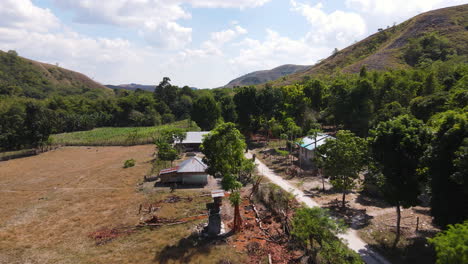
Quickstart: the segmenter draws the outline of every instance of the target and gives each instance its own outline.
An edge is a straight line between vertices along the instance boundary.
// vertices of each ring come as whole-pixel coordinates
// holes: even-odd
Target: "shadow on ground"
[[[369,225],[371,220],[374,218],[366,213],[366,209],[358,209],[347,206],[343,208],[342,206],[342,202],[336,199],[326,204],[323,208],[330,210],[331,214],[344,220],[346,224],[348,224],[351,228],[356,229],[361,229]]]
[[[177,244],[169,246],[164,247],[161,251],[155,254],[154,262],[163,264],[170,263],[177,261],[181,263],[191,263],[193,258],[199,255],[205,255],[211,252],[216,245],[221,245],[226,243],[225,238],[232,234],[229,233],[224,236],[217,237],[213,238],[204,238],[200,237],[198,233],[194,233],[189,236],[180,240]]]

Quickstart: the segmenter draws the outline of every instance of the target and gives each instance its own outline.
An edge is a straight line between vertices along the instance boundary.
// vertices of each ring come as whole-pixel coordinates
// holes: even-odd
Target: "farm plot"
[[[189,217],[203,214],[206,202],[211,198],[202,195],[204,191],[186,190],[178,190],[174,193],[163,191],[148,193],[139,190],[144,175],[151,170],[154,149],[153,145],[127,147],[66,147],[35,156],[0,162],[0,199],[2,203],[0,210],[0,263],[182,263],[217,263],[222,260],[239,260],[243,258],[226,244],[200,245],[189,239],[195,228],[207,219]],[[176,219],[185,223],[154,228],[148,227],[136,227],[146,218],[150,217],[147,211],[149,204],[153,204],[153,213],[160,219]],[[124,161],[131,158],[136,159],[136,166],[128,169],[123,168]],[[174,199],[176,195],[182,199]]]
[[[53,135],[51,137],[54,144],[72,146],[114,146],[148,144],[154,143],[155,140],[163,130],[173,128],[180,128],[189,131],[198,131],[201,129],[193,122],[186,120],[176,122],[165,125],[150,127],[110,127],[98,128],[88,131],[84,131],[65,133]]]

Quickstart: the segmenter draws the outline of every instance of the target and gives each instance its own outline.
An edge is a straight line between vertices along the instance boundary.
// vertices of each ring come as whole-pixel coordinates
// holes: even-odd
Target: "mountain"
[[[0,94],[17,95],[41,99],[56,95],[71,95],[78,94],[91,97],[107,96],[113,94],[112,90],[94,81],[88,77],[80,73],[62,68],[58,66],[40,62],[21,57],[14,51],[4,52],[0,50]]]
[[[107,87],[113,89],[121,89],[130,90],[135,91],[133,90],[139,89],[149,91],[154,91],[156,85],[145,85],[132,83],[130,84],[111,85],[104,85]]]
[[[380,70],[404,68],[412,67],[404,57],[404,53],[413,39],[420,38],[428,34],[433,33],[448,40],[449,46],[459,55],[468,55],[468,30],[468,4],[435,10],[420,14],[398,25],[381,29],[376,33],[336,53],[303,71],[289,75],[284,78],[278,79],[272,83],[275,86],[282,86],[300,81],[309,76],[321,74],[332,74],[336,72],[354,73],[359,72],[362,66],[366,66],[368,70]]]
[[[230,88],[238,86],[245,86],[262,84],[282,77],[290,74],[302,72],[308,69],[311,66],[294,65],[290,64],[286,64],[275,68],[270,70],[266,70],[253,72],[242,76],[231,81],[226,85],[224,87]]]

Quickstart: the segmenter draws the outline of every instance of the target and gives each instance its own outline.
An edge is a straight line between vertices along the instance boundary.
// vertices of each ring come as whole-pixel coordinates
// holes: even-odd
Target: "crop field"
[[[144,175],[151,171],[154,149],[153,145],[123,147],[64,147],[34,156],[0,162],[0,199],[2,203],[0,210],[0,263],[16,264],[69,263],[218,263],[222,260],[240,262],[244,257],[233,248],[224,243],[210,244],[201,244],[191,236],[197,226],[206,222],[206,218],[198,218],[185,223],[154,228],[144,227],[137,227],[143,218],[150,216],[148,212],[148,204],[155,204],[157,209],[152,213],[161,219],[182,219],[206,213],[206,204],[211,198],[202,190],[177,190],[174,194],[167,190],[143,189],[140,184]],[[135,159],[137,166],[123,169],[124,161],[131,158]],[[161,202],[172,199],[176,195],[183,198],[179,201]],[[140,213],[140,205],[144,205]]]
[[[163,130],[173,128],[180,128],[189,131],[199,131],[200,129],[194,122],[190,122],[187,120],[184,120],[164,125],[151,127],[110,127],[98,128],[88,131],[83,131],[66,133],[51,135],[53,144],[69,146],[129,146],[134,145],[149,144],[153,143],[158,136]]]

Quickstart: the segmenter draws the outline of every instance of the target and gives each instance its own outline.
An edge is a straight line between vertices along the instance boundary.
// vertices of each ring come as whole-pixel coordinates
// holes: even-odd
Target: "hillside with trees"
[[[242,86],[257,85],[266,83],[277,79],[290,74],[302,72],[306,71],[310,66],[295,65],[291,64],[285,64],[287,65],[282,65],[269,70],[256,71],[251,73],[246,74],[231,81],[223,87],[230,88]]]
[[[305,71],[289,75],[273,82],[273,86],[281,86],[301,81],[311,76],[347,73],[357,73],[364,65],[370,70],[378,70],[405,69],[440,59],[445,60],[454,55],[464,56],[468,54],[468,48],[466,44],[468,37],[468,4],[440,9],[424,13],[414,17],[400,24],[380,28],[378,32],[342,50],[336,50],[329,57],[320,61]]]
[[[88,77],[80,73],[65,69],[58,66],[31,60],[19,56],[16,51],[11,50],[7,52],[0,51],[0,95],[19,96],[38,99],[44,99],[53,96],[78,95],[92,98],[105,97],[113,94],[112,90],[94,81]]]

